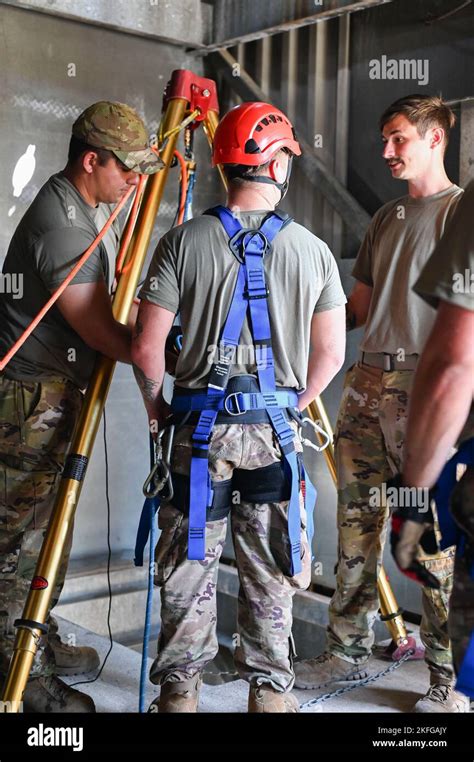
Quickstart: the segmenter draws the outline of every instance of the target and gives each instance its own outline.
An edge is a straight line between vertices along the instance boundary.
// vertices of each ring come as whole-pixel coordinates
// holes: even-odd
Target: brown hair
[[[114,155],[113,152],[107,149],[95,147],[88,144],[73,135],[72,134],[70,141],[68,152],[68,164],[71,165],[75,164],[85,153],[92,151],[96,153],[98,157],[98,162],[100,166],[104,166]]]
[[[384,126],[396,116],[401,115],[405,116],[410,123],[416,126],[419,135],[423,138],[428,130],[434,127],[441,127],[445,134],[445,149],[448,143],[450,130],[455,124],[456,118],[452,110],[439,96],[414,94],[399,99],[390,105],[381,116],[379,123],[380,129],[383,130]]]

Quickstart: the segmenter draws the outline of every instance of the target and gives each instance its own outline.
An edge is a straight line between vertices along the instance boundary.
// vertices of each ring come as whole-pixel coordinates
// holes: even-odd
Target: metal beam
[[[342,218],[358,243],[362,241],[371,218],[339,180],[333,175],[316,155],[313,147],[302,138],[297,136],[304,154],[298,158],[298,164],[305,175],[310,181],[325,197]],[[211,60],[213,65],[220,70],[227,81],[243,100],[254,100],[267,101],[268,97],[241,66],[240,76],[232,76],[233,68],[237,62],[227,50],[221,50],[212,55]]]
[[[53,16],[128,34],[149,38],[175,45],[198,48],[205,39],[210,39],[205,20],[209,15],[201,16],[201,0],[176,0],[171,4],[166,0],[149,0],[145,2],[133,3],[128,0],[109,0],[98,2],[77,2],[77,0],[0,0],[0,4]]]
[[[296,98],[298,81],[297,60],[297,32],[293,30],[283,36],[281,53],[282,61],[281,88],[280,90],[282,101],[285,105],[284,111],[293,123],[296,116]]]
[[[258,42],[257,51],[257,73],[258,79],[261,84],[262,89],[266,92],[270,92],[271,57],[272,41],[271,37],[266,37]]]
[[[351,19],[350,14],[340,18],[338,22],[338,60],[336,94],[336,128],[334,173],[337,178],[345,187],[347,183],[349,128],[350,78],[350,27]],[[333,226],[333,252],[338,256],[342,256],[343,246],[343,226],[341,218],[335,214]]]
[[[467,98],[461,101],[460,134],[460,151],[459,174],[460,185],[465,188],[469,182],[474,179],[474,99]]]
[[[318,23],[325,20],[343,15],[360,11],[368,10],[375,7],[393,2],[393,0],[359,0],[357,3],[350,0],[326,0],[325,5],[331,6],[312,15],[283,22],[277,25],[245,34],[237,37],[229,38],[220,42],[205,46],[201,46],[193,51],[198,55],[206,55],[224,49],[232,47],[240,43],[245,43],[262,39],[266,37],[295,30],[302,27]]]

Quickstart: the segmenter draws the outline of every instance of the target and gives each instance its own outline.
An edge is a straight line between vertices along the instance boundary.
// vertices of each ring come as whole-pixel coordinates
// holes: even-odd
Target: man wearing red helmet
[[[140,294],[141,302],[132,351],[135,372],[153,430],[176,424],[171,460],[173,500],[161,504],[159,514],[160,539],[155,554],[155,582],[161,589],[161,626],[157,653],[149,677],[161,687],[160,697],[151,704],[150,712],[196,712],[202,671],[217,653],[216,600],[218,566],[225,539],[229,512],[240,585],[235,660],[239,675],[250,683],[249,712],[295,712],[300,709],[293,694],[292,595],[310,583],[311,553],[305,526],[312,520],[300,487],[305,479],[307,495],[310,491],[302,462],[302,445],[298,435],[298,413],[326,387],[343,363],[345,343],[344,295],[335,261],[327,245],[275,207],[287,192],[292,158],[301,153],[292,125],[282,112],[266,103],[245,103],[229,111],[215,133],[213,163],[222,165],[228,182],[227,203],[168,232],[159,243]],[[165,366],[165,341],[179,310],[184,337],[177,365],[171,418],[161,393]]]

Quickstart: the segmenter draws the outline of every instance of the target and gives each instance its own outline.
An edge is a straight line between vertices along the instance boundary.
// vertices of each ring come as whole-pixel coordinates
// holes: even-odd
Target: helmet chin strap
[[[267,184],[271,184],[275,186],[279,189],[281,194],[280,201],[281,202],[285,196],[288,190],[289,184],[292,168],[292,162],[293,158],[292,155],[289,159],[288,164],[286,177],[284,182],[280,183],[267,176],[263,176],[244,177],[243,179],[246,181],[263,183]]]

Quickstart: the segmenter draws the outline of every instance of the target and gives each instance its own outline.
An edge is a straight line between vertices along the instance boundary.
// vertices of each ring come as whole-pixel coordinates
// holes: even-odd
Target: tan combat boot
[[[269,685],[251,685],[249,690],[248,713],[295,713],[300,712],[299,703],[295,696],[290,692],[285,693],[276,691]]]
[[[23,696],[23,712],[28,713],[58,712],[71,713],[92,713],[96,711],[93,699],[87,695],[70,687],[54,675],[30,678],[26,686]]]
[[[96,650],[90,647],[84,646],[79,647],[67,644],[62,641],[57,633],[48,636],[48,644],[52,658],[52,667],[56,675],[79,675],[94,671],[99,667],[100,659]]]
[[[444,683],[432,683],[426,695],[419,700],[415,705],[414,710],[417,713],[466,713],[470,711],[470,703],[468,698],[464,695],[455,691],[453,685]]]
[[[202,681],[201,674],[197,673],[192,677],[185,681],[173,682],[168,681],[162,684],[160,694],[150,705],[148,712],[152,713],[156,712],[161,713],[196,713],[198,709],[199,693]]]
[[[325,650],[321,655],[312,659],[303,660],[294,664],[295,680],[295,687],[301,689],[316,689],[326,684],[336,682],[350,682],[365,679],[368,675],[365,664],[359,665],[355,665]]]

